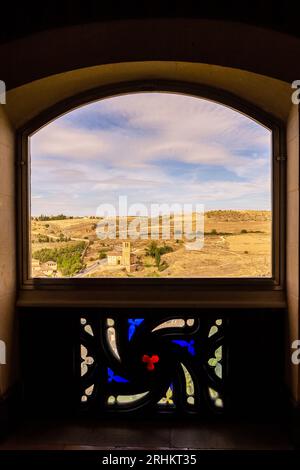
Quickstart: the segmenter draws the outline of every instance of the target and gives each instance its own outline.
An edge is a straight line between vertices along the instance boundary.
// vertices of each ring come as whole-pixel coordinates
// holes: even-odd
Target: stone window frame
[[[163,287],[176,290],[180,287],[181,295],[183,302],[187,292],[191,291],[201,293],[209,291],[225,291],[229,289],[241,289],[246,291],[285,291],[285,253],[286,187],[286,150],[285,125],[281,120],[227,91],[207,86],[187,82],[163,80],[138,80],[140,81],[123,82],[99,87],[79,94],[58,103],[31,120],[23,127],[17,133],[17,205],[18,236],[17,245],[18,256],[19,290],[44,291],[50,292],[49,301],[51,294],[51,290],[68,291],[80,290],[95,291],[99,290],[108,292],[112,289],[116,293],[126,290],[129,286],[136,292],[141,290],[150,295],[158,288]],[[272,134],[272,254],[273,273],[272,278],[195,278],[158,279],[152,278],[120,279],[108,278],[86,279],[33,279],[30,275],[30,160],[28,141],[31,134],[63,114],[83,105],[102,99],[120,95],[148,91],[178,93],[211,100],[215,102],[229,107],[253,119],[270,130]]]

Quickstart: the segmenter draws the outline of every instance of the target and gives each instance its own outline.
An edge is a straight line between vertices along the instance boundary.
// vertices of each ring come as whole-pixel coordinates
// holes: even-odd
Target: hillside
[[[63,277],[58,265],[56,272],[44,274],[36,253],[48,249],[47,253],[56,253],[57,259],[61,259],[55,250],[60,250],[64,257],[64,264],[75,266],[72,270],[64,270],[64,273],[71,271],[73,276],[80,277],[265,277],[271,276],[271,211],[240,210],[217,210],[206,212],[204,219],[204,247],[200,250],[186,250],[186,240],[174,234],[174,225],[172,219],[169,239],[163,239],[161,230],[151,255],[149,255],[150,240],[146,233],[150,234],[151,219],[144,219],[146,227],[142,232],[147,239],[131,240],[130,250],[132,259],[132,269],[124,266],[122,255],[122,240],[118,232],[116,239],[101,240],[97,237],[96,230],[98,220],[94,217],[67,218],[48,220],[32,220],[32,231],[33,277]],[[65,260],[66,256],[79,257],[75,250],[79,243],[84,243],[81,257],[76,260]],[[40,252],[39,257],[45,261],[45,254]],[[128,222],[135,221],[132,216]],[[136,229],[128,232],[133,234]]]

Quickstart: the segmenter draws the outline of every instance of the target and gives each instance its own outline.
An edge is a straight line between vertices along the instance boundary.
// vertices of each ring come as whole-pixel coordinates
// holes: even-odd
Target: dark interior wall
[[[300,78],[300,63],[299,59],[300,37],[291,36],[267,29],[246,25],[241,23],[192,18],[131,19],[119,21],[102,21],[43,31],[0,45],[0,78],[6,82],[7,91],[30,82],[53,75],[95,65],[155,61],[183,62],[209,64],[248,71],[290,83]]]
[[[171,3],[156,0],[151,2],[105,2],[97,0],[84,1],[80,0],[56,0],[39,2],[39,4],[32,0],[24,2],[6,2],[1,4],[1,20],[0,41],[2,42],[30,34],[35,32],[58,27],[82,24],[97,21],[104,21],[134,18],[138,19],[147,18],[201,18],[240,22],[272,29],[300,37],[299,19],[300,6],[297,2],[289,0],[279,3],[268,0],[235,2],[195,2],[191,0],[183,1],[175,0]]]
[[[200,322],[211,319],[216,315],[220,316],[226,325],[223,345],[226,352],[223,362],[224,380],[225,415],[232,418],[233,416],[259,418],[277,415],[283,411],[285,394],[283,380],[283,319],[284,311],[279,309],[261,309],[257,310],[247,309],[218,309],[189,311],[189,315],[199,316]],[[79,355],[81,341],[79,333],[80,318],[84,311],[84,316],[91,316],[97,323],[103,315],[126,316],[126,310],[65,308],[27,308],[19,311],[21,328],[21,375],[25,413],[41,415],[49,414],[59,416],[79,414],[80,408],[80,394]],[[162,318],[170,313],[163,309],[158,313],[150,309],[138,309],[139,315]],[[185,309],[176,309],[176,313],[184,316],[188,311]],[[201,343],[201,355],[205,354],[205,344]],[[91,410],[94,415],[99,413],[100,408]],[[100,375],[94,385],[98,386],[101,382]],[[104,367],[101,361],[100,370]]]

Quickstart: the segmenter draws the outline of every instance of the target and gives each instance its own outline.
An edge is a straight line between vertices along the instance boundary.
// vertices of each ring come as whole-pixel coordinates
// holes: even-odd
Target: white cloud
[[[80,158],[78,159],[91,158],[98,158],[103,153],[107,153],[110,151],[108,140],[106,141],[96,132],[86,132],[85,130],[77,129],[64,125],[60,118],[52,123],[44,127],[38,132],[31,137],[32,147],[32,152],[37,155],[50,156],[57,156],[68,157],[73,159]]]
[[[171,94],[143,94],[110,98],[88,105],[58,119],[43,128],[31,138],[32,178],[35,194],[48,192],[47,201],[55,208],[59,203],[51,198],[61,193],[61,204],[70,207],[70,194],[77,193],[86,206],[95,204],[96,199],[114,197],[117,193],[136,192],[136,197],[153,198],[173,198],[180,194],[189,199],[198,197],[207,201],[230,200],[261,194],[262,201],[267,199],[270,180],[270,132],[239,113],[223,106],[204,100]],[[199,184],[197,172],[193,172],[191,164],[215,167],[216,178]],[[230,181],[220,177],[220,166],[244,181]],[[178,173],[171,171],[175,160],[180,163]],[[108,126],[98,126],[104,121],[108,121]]]

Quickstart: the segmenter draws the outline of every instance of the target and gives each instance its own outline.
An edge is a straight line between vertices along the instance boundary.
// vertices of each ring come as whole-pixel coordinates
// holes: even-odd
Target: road
[[[99,267],[107,264],[107,259],[105,258],[106,259],[98,260],[94,263],[78,273],[78,274],[72,277],[76,278],[80,278],[85,276],[90,273],[91,273],[99,268]]]

